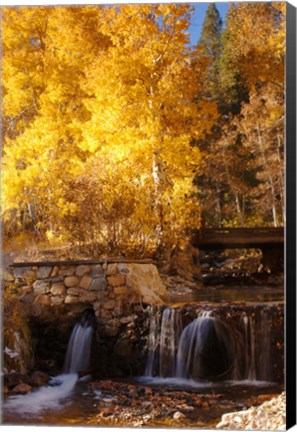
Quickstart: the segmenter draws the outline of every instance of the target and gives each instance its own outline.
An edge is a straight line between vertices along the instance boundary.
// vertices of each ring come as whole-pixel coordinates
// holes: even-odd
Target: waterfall
[[[148,342],[149,350],[145,373],[146,377],[173,378],[199,381],[203,380],[212,381],[228,380],[239,381],[271,381],[271,337],[267,311],[259,309],[248,314],[244,312],[240,319],[232,322],[232,326],[215,316],[212,311],[203,311],[191,322],[182,329],[181,318],[178,310],[167,308],[162,312],[151,309],[150,322],[150,330]]]
[[[202,379],[217,379],[229,376],[234,366],[235,354],[235,342],[230,327],[225,323],[212,316],[210,312],[203,312],[191,323],[183,330],[178,348],[177,363],[177,376],[181,378]]]
[[[73,373],[89,369],[91,353],[91,348],[93,332],[93,316],[91,311],[87,311],[83,316],[80,322],[76,324],[74,328],[70,337],[67,349],[64,366],[64,373]]]
[[[260,313],[248,316],[245,313],[242,318],[244,325],[244,343],[245,347],[244,360],[244,366],[243,379],[251,381],[271,381],[271,337],[267,311],[261,309]]]
[[[150,325],[150,330],[148,342],[148,348],[149,352],[145,375],[151,377],[155,374],[158,376],[163,377],[174,376],[176,368],[176,354],[179,338],[181,331],[181,322],[179,314],[175,309],[167,308],[163,311],[161,319],[158,312],[157,313],[151,308]]]

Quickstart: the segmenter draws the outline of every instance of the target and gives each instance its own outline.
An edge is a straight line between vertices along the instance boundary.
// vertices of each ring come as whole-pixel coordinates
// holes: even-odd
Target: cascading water
[[[57,410],[63,406],[60,402],[68,397],[73,391],[76,383],[79,377],[77,372],[87,370],[90,362],[91,346],[94,323],[94,312],[91,310],[86,310],[80,321],[73,329],[68,345],[65,361],[64,370],[64,374],[51,378],[48,386],[42,387],[27,394],[23,395],[17,395],[9,397],[4,404],[4,408],[7,412],[12,411],[26,417],[33,413],[36,414],[49,410]]]
[[[87,370],[89,366],[91,353],[91,348],[93,332],[93,327],[91,323],[87,320],[83,320],[75,326],[73,330],[69,341],[65,359],[64,370],[65,373],[72,373]]]
[[[261,310],[258,316],[252,314],[250,315],[244,314],[242,318],[244,329],[244,359],[242,360],[244,363],[244,369],[240,379],[251,381],[271,381],[271,340],[270,327],[268,323],[268,314],[266,310]]]
[[[182,327],[181,324],[181,320],[179,314],[176,310],[167,307],[163,312],[161,319],[159,313],[157,313],[151,308],[149,341],[149,354],[145,374],[146,376],[150,377],[157,375],[161,377],[174,376],[176,368],[176,353],[179,339]]]
[[[218,318],[210,311],[201,312],[195,319],[182,330],[181,318],[177,309],[166,308],[161,316],[159,311],[151,310],[149,342],[149,354],[145,373],[145,377],[170,377],[178,379],[199,381],[203,380],[212,381],[228,380],[239,381],[271,381],[270,349],[271,339],[267,313],[264,309],[257,313],[243,314],[241,321],[242,327],[237,323],[237,328],[232,327],[223,320]]]
[[[189,378],[199,380],[205,379],[210,380],[229,377],[234,365],[236,348],[233,336],[229,326],[223,322],[211,316],[211,312],[207,311],[200,314],[193,322],[186,326],[182,333],[178,349],[176,376],[182,378]]]

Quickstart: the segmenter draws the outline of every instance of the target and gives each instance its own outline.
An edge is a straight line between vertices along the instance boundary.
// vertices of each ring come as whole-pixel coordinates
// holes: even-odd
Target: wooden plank
[[[51,266],[60,265],[58,266],[81,265],[90,265],[103,264],[105,263],[110,264],[115,263],[148,264],[155,264],[155,261],[151,259],[139,259],[117,258],[107,258],[109,259],[87,260],[73,260],[55,261],[21,262],[15,262],[8,267],[32,267]]]
[[[201,231],[197,231],[193,236],[193,245],[203,248],[203,247],[231,248],[241,247],[250,248],[260,248],[264,246],[282,246],[284,243],[284,227],[255,227],[253,228],[205,228]]]

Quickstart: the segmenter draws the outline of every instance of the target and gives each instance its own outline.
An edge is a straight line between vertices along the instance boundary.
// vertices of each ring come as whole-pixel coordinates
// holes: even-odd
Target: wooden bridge
[[[284,227],[275,227],[237,228],[204,228],[203,228],[194,232],[192,238],[192,245],[200,249],[205,250],[225,249],[244,248],[244,249],[253,248],[262,250],[262,261],[263,265],[269,268],[271,272],[276,272],[283,271],[284,263]]]
[[[274,247],[283,248],[284,242],[284,227],[258,227],[254,228],[203,228],[194,232],[192,239],[192,245],[203,249],[238,248],[258,248],[260,249]]]

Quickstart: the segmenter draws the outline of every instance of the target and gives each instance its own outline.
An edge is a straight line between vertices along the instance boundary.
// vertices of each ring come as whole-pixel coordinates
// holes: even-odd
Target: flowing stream
[[[89,315],[89,310],[82,317],[79,323],[76,324],[70,337],[65,358],[64,373],[55,377],[51,377],[48,385],[34,390],[30,393],[23,395],[14,395],[7,398],[3,406],[6,417],[14,419],[16,414],[21,417],[30,418],[33,414],[37,417],[42,414],[54,411],[58,411],[62,409],[68,398],[73,394],[76,384],[79,380],[79,372],[87,370],[89,366],[91,353],[91,345],[93,332],[92,319]]]
[[[243,313],[237,329],[232,329],[230,324],[215,316],[215,312],[210,310],[199,312],[197,318],[182,328],[181,319],[178,309],[166,308],[161,315],[151,308],[149,343],[148,349],[149,353],[144,378],[145,382],[158,382],[166,377],[168,382],[186,383],[188,379],[191,386],[194,382],[208,384],[227,380],[230,384],[237,382],[256,385],[272,382],[271,375],[271,337],[267,310],[263,309],[257,314],[253,312],[249,314]]]
[[[181,314],[182,307],[150,308],[147,360],[143,377],[126,377],[126,382],[148,385],[156,389],[171,389],[173,398],[176,391],[180,390],[196,394],[223,393],[225,398],[221,403],[222,407],[220,412],[224,412],[224,404],[231,400],[243,399],[250,395],[278,392],[280,384],[273,383],[272,356],[271,310],[269,305],[247,307],[243,306],[232,321],[230,313],[221,307],[220,314],[216,308],[203,307],[197,301],[191,314]],[[66,424],[87,425],[90,419],[96,419],[96,402],[109,405],[116,395],[104,396],[90,392],[87,386],[79,376],[88,372],[91,355],[91,347],[94,330],[94,319],[93,312],[88,311],[74,327],[68,345],[64,363],[63,374],[51,378],[47,386],[36,389],[25,395],[10,395],[6,397],[3,406],[5,424],[34,424],[61,425]],[[199,418],[203,415],[210,417],[210,410],[197,414]]]

